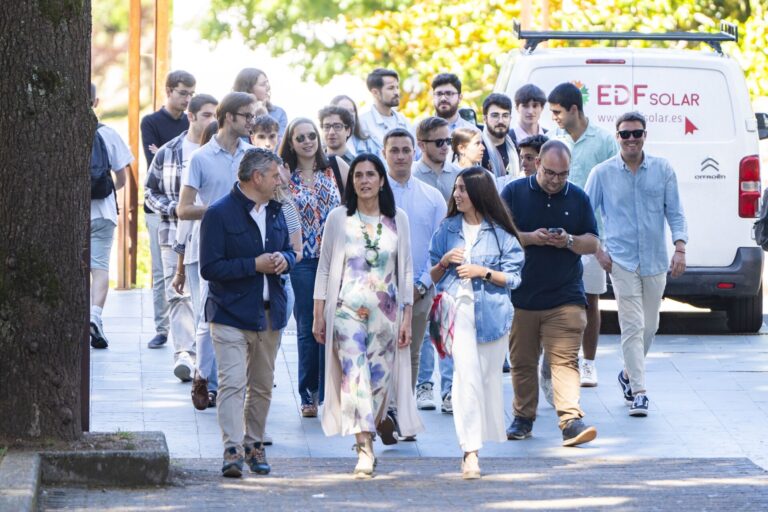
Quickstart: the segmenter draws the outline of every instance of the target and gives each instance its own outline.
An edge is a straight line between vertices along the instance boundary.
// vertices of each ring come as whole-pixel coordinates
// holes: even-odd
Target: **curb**
[[[41,479],[40,456],[37,452],[21,451],[8,451],[0,462],[0,511],[36,511],[38,505],[37,500]]]
[[[99,448],[98,437],[112,434],[85,433],[80,441],[86,446],[79,450],[34,452],[9,450],[0,461],[0,511],[33,512],[38,511],[38,493],[42,484],[71,484],[110,487],[142,487],[165,485],[169,476],[170,460],[165,435],[161,432],[126,432],[125,436],[130,439],[122,449]]]

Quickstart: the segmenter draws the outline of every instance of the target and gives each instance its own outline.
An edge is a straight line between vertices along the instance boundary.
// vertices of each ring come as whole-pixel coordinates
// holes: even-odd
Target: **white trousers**
[[[651,276],[640,276],[639,271],[629,272],[613,262],[611,278],[618,307],[618,316],[621,333],[621,346],[624,359],[624,366],[629,377],[632,394],[646,393],[645,372],[645,358],[652,345],[659,323],[659,312],[666,282],[666,272]]]
[[[166,299],[169,309],[169,324],[171,337],[174,347],[175,357],[184,352],[195,354],[195,313],[190,294],[185,291],[180,295],[171,285],[177,271],[177,253],[169,246],[161,246],[161,251]],[[185,282],[186,288],[190,288],[188,282]]]
[[[508,346],[508,332],[495,341],[477,344],[474,309],[474,303],[460,298],[455,323],[453,354],[454,367],[452,393],[453,416],[459,444],[464,452],[478,451],[483,445],[483,441],[506,442],[502,373],[500,369],[503,364]]]

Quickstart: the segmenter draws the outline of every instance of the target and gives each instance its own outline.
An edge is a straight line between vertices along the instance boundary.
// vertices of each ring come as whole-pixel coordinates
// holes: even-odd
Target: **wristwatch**
[[[567,236],[566,248],[569,249],[570,249],[573,247],[574,243],[574,239],[573,235],[569,234]]]
[[[489,269],[483,278],[484,281],[490,281],[492,277],[492,271]]]
[[[426,295],[427,291],[427,287],[420,281],[415,281],[414,285],[418,292],[421,298],[422,298]]]

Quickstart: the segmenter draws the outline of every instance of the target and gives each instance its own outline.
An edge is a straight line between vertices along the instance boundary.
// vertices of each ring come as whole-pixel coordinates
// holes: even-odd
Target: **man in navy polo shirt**
[[[522,273],[522,285],[511,293],[515,313],[510,339],[510,363],[515,395],[513,406],[515,419],[507,431],[508,440],[530,438],[538,402],[538,361],[542,346],[551,366],[555,406],[565,446],[573,446],[593,440],[598,433],[594,427],[585,425],[581,419],[584,415],[579,404],[580,386],[578,354],[586,322],[586,300],[582,279],[581,255],[595,253],[599,246],[596,220],[588,197],[582,189],[567,181],[570,167],[570,151],[562,141],[551,140],[543,145],[536,161],[537,174],[508,183],[501,195],[512,213],[525,249],[526,260]]]

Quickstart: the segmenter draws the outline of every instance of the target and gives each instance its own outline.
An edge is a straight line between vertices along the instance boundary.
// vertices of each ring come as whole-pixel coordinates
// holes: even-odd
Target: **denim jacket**
[[[472,278],[476,330],[478,343],[494,341],[510,331],[513,317],[513,308],[510,298],[510,291],[520,286],[524,255],[523,249],[515,237],[503,229],[483,220],[479,234],[471,252],[471,263],[483,266],[495,271],[502,271],[506,277],[506,285],[501,287],[480,278]],[[430,251],[430,260],[434,267],[444,254],[456,247],[464,247],[465,243],[462,230],[462,215],[455,215],[444,220],[431,240]],[[452,263],[436,286],[437,291],[456,296],[461,281],[456,271],[457,265]]]

